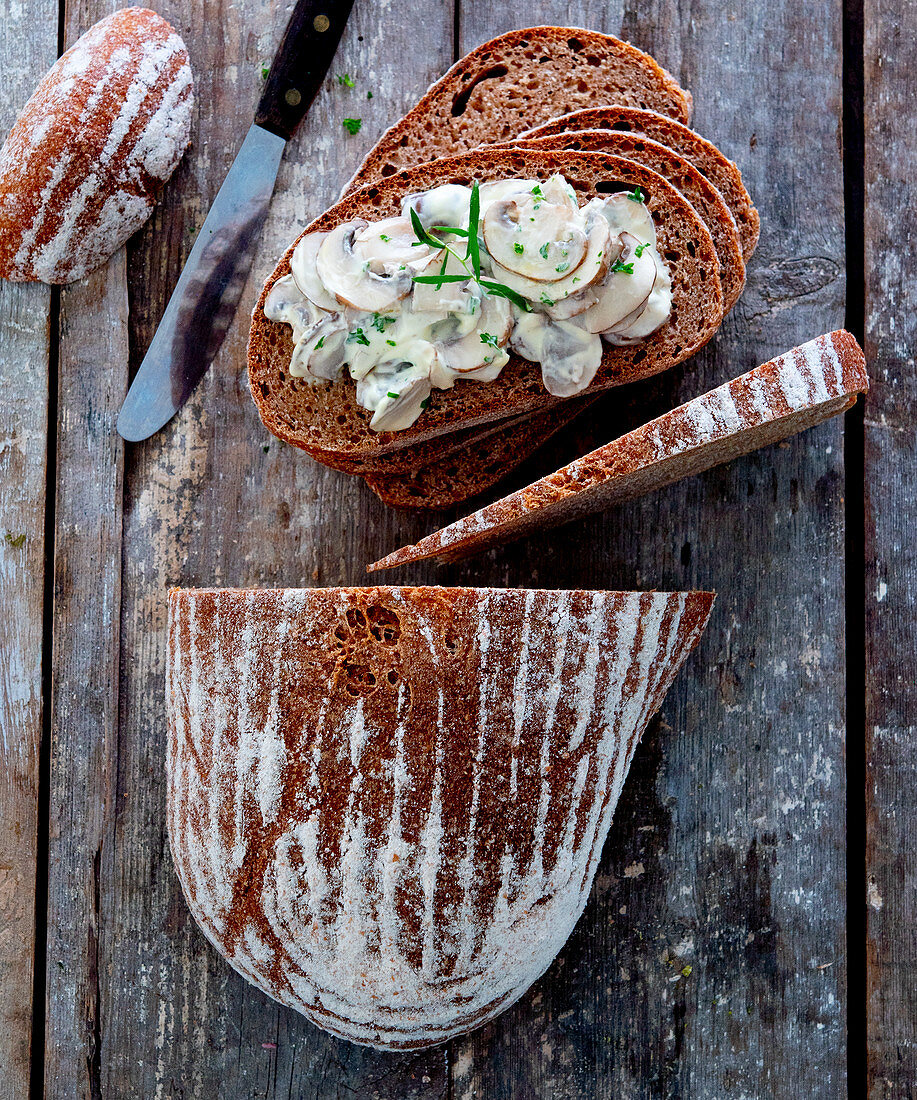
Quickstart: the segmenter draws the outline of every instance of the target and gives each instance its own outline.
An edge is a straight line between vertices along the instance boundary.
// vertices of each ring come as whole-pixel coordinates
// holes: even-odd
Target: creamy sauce
[[[294,347],[289,373],[319,383],[349,375],[357,384],[357,403],[373,413],[369,426],[378,431],[398,431],[413,425],[427,406],[433,389],[451,389],[457,381],[493,382],[509,359],[509,351],[541,365],[544,386],[553,396],[570,397],[589,386],[602,362],[602,340],[622,345],[645,339],[667,320],[671,307],[671,279],[657,250],[654,223],[639,190],[595,198],[580,208],[574,190],[560,174],[543,181],[515,179],[485,183],[479,186],[479,278],[467,253],[472,189],[451,183],[404,199],[401,216],[370,223],[361,218],[301,239],[292,255],[291,274],[276,281],[264,305],[267,319],[291,325]],[[412,211],[423,227],[420,234],[412,223]],[[438,284],[427,281],[439,275],[449,280]]]

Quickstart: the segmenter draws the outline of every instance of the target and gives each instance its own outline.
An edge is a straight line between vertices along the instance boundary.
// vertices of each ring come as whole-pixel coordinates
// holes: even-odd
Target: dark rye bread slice
[[[345,188],[344,194],[412,165],[474,149],[480,145],[505,139],[561,114],[601,103],[625,103],[688,122],[692,99],[652,57],[614,37],[577,28],[546,26],[511,31],[483,44],[458,61],[401,120],[384,133]]]
[[[628,347],[605,347],[602,363],[588,393],[652,375],[688,358],[714,335],[723,317],[718,258],[709,231],[691,205],[663,177],[629,160],[596,153],[490,149],[420,165],[348,196],[308,226],[304,233],[326,230],[360,215],[373,220],[399,213],[402,196],[448,182],[463,183],[514,177],[543,178],[560,171],[570,181],[582,203],[608,189],[642,187],[656,223],[660,252],[669,266],[673,284],[672,314],[666,324],[644,342]],[[349,377],[334,383],[316,385],[287,374],[292,348],[289,326],[266,320],[263,304],[275,280],[289,273],[294,241],[269,278],[254,311],[249,346],[249,377],[253,397],[265,426],[278,437],[306,450],[321,461],[339,454],[374,457],[447,432],[513,416],[532,413],[558,403],[544,388],[539,366],[513,356],[494,383],[459,382],[451,391],[434,390],[429,408],[411,428],[398,432],[374,432],[369,428],[370,414],[356,403],[356,387]]]
[[[720,262],[720,277],[724,298],[724,312],[729,312],[740,296],[745,284],[745,265],[734,219],[720,192],[685,158],[665,145],[642,136],[607,130],[587,130],[532,138],[517,138],[511,143],[514,147],[576,150],[605,152],[633,160],[658,173],[679,190],[701,216],[711,233]]]
[[[661,143],[639,135],[607,130],[586,130],[570,133],[515,139],[511,144],[517,147],[576,150],[605,152],[633,160],[658,173],[679,190],[701,216],[711,233],[720,261],[720,277],[724,298],[724,312],[730,312],[745,286],[745,265],[734,218],[720,191],[683,156]]]
[[[729,207],[737,226],[744,259],[748,262],[758,242],[760,226],[759,215],[743,183],[740,170],[717,147],[683,124],[654,111],[615,105],[606,105],[579,110],[541,124],[523,133],[523,137],[544,136],[581,130],[608,129],[641,135],[664,144],[684,157],[716,187]]]
[[[376,472],[362,475],[368,486],[386,506],[402,509],[444,509],[463,502],[491,488],[524,462],[555,434],[570,423],[598,398],[592,397],[576,402],[567,402],[506,428],[502,428],[461,450],[407,473]]]
[[[484,1023],[515,1002],[552,963],[584,909],[635,745],[706,626],[714,596],[701,592],[593,592],[377,587],[344,589],[170,591],[167,659],[167,822],[172,856],[190,912],[212,944],[237,972],[267,994],[339,1037],[387,1050],[434,1046]]]
[[[401,549],[368,567],[370,572],[432,557],[445,561],[457,560],[522,536],[528,532],[556,526],[651,491],[802,431],[850,408],[868,387],[864,356],[854,337],[844,330],[819,337],[678,408],[592,452],[551,475],[480,510],[410,546]]]

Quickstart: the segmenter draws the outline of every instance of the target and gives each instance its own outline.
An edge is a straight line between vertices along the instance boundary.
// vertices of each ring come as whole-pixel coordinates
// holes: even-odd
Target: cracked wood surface
[[[460,566],[415,568],[405,582],[601,587],[706,587],[720,591],[712,625],[637,752],[588,908],[557,963],[511,1011],[478,1033],[431,1053],[384,1055],[334,1040],[248,986],[216,955],[190,920],[170,861],[163,817],[165,591],[169,585],[363,584],[365,563],[451,519],[389,512],[358,481],[326,469],[264,434],[246,388],[244,303],[213,368],[181,414],[150,442],[123,450],[112,427],[130,370],[136,368],[208,207],[243,137],[290,4],[284,0],[164,0],[156,5],[188,43],[197,86],[193,144],[150,223],[104,271],[61,294],[57,445],[45,1079],[48,1097],[325,1098],[441,1098],[834,1097],[845,1094],[844,639],[843,427],[837,422],[606,514]],[[407,19],[393,0],[358,0],[328,81],[287,154],[244,301],[250,302],[290,238],[332,200],[374,140],[454,58],[495,33],[529,23],[572,23],[621,34],[650,51],[695,94],[695,126],[737,160],[762,214],[762,239],[745,294],[716,341],[690,364],[600,401],[520,472],[519,484],[843,321],[844,287],[840,3],[799,6],[787,0],[737,14],[719,0],[687,8],[670,0],[470,3],[416,0]],[[908,788],[897,774],[915,724],[886,661],[906,648],[913,615],[892,548],[907,537],[907,483],[902,482],[891,513],[882,492],[909,448],[907,431],[894,432],[896,363],[909,349],[885,318],[871,329],[872,348],[890,364],[866,429],[876,574],[897,614],[873,622],[891,640],[875,647],[874,810],[891,815],[872,834],[883,853],[872,920],[875,977],[887,991],[871,1001],[876,1079],[914,1051],[913,970],[892,971],[901,950],[913,961],[913,903],[893,898],[908,836]],[[50,296],[44,287],[0,287],[4,415],[26,422],[11,452],[0,524],[28,534],[24,548],[2,545],[4,604],[14,616],[6,653],[40,653],[45,382]],[[0,1083],[0,1098],[26,1095],[31,987],[31,894],[2,889],[6,867],[34,879],[40,674],[35,660],[0,701],[0,718],[22,751],[1,786],[0,918],[14,917],[0,928],[0,1063],[13,1069]],[[10,60],[0,105],[8,122],[56,51],[56,4],[40,27],[32,5],[0,0],[0,48]],[[111,0],[66,0],[66,42],[118,5]],[[874,67],[876,112],[904,111],[905,78]],[[876,256],[885,218],[905,218],[906,207],[876,208]],[[875,156],[877,191],[897,174]],[[900,1075],[875,1096],[908,1097]],[[343,116],[364,118],[359,135],[345,135]],[[894,13],[876,5],[876,39]],[[334,76],[347,71],[358,83],[348,90]],[[887,284],[873,284],[876,315]]]
[[[917,765],[917,685],[914,636],[917,617],[917,553],[915,549],[917,453],[912,417],[917,395],[914,351],[917,332],[913,252],[917,221],[910,192],[917,167],[917,151],[908,135],[917,120],[917,47],[914,37],[917,3],[870,0],[865,4],[865,188],[866,349],[873,379],[865,425],[867,856],[865,908],[867,915],[867,1004],[869,1096],[874,1100],[913,1100],[917,1095]]]
[[[38,816],[39,745],[41,737],[45,489],[46,485],[49,340],[51,312],[50,287],[0,282],[0,600],[5,622],[0,648],[0,1068],[0,1100],[18,1100],[28,1094],[32,1032],[33,967],[35,963],[35,906],[36,860],[40,843]],[[0,131],[5,135],[34,86],[35,74],[49,67],[57,55],[57,3],[41,0],[27,6],[15,0],[0,0]]]

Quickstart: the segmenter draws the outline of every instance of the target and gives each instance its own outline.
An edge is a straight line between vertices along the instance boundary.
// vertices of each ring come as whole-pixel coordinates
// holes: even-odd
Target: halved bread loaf
[[[188,145],[193,101],[192,76],[187,52],[181,38],[164,18],[144,8],[128,8],[111,14],[87,31],[51,68],[25,106],[0,153],[0,276],[9,279],[65,283],[81,278],[98,267],[147,221],[164,182],[170,177]]]
[[[669,147],[684,157],[718,189],[729,207],[737,226],[744,258],[747,263],[757,244],[760,226],[759,216],[745,187],[738,167],[714,145],[682,123],[657,112],[618,105],[605,105],[576,111],[548,121],[522,133],[522,137],[537,137],[583,130],[608,129],[645,136]]]
[[[674,186],[695,209],[709,229],[720,261],[720,278],[724,299],[724,312],[732,310],[745,285],[745,266],[733,216],[718,189],[684,157],[661,143],[639,135],[608,130],[584,130],[538,137],[513,139],[512,147],[597,151],[630,159],[658,173]]]
[[[432,557],[451,562],[522,536],[532,530],[542,530],[609,507],[783,439],[847,410],[869,387],[862,350],[849,332],[837,331],[811,341],[678,408],[579,459],[560,470],[428,536],[416,545],[405,547],[368,566],[370,572]]]
[[[507,427],[502,427],[454,452],[408,472],[390,472],[382,466],[376,471],[362,474],[368,486],[387,506],[404,509],[436,509],[452,507],[486,491],[518,467],[553,436],[570,423],[598,398],[591,397],[578,401],[567,401],[558,406]]]
[[[303,233],[329,229],[359,215],[373,220],[398,213],[403,196],[447,182],[469,184],[475,179],[542,178],[557,172],[564,174],[583,201],[607,190],[641,186],[656,224],[659,251],[669,267],[673,289],[671,317],[656,333],[638,345],[605,348],[602,364],[587,394],[657,373],[689,357],[714,335],[723,316],[718,257],[708,229],[689,203],[664,178],[632,161],[596,153],[498,149],[442,159],[406,171],[348,196],[311,224]],[[373,432],[369,427],[370,414],[356,403],[355,385],[348,379],[319,386],[288,375],[292,346],[288,326],[269,321],[264,314],[264,300],[276,280],[289,273],[293,243],[269,278],[254,311],[249,346],[249,376],[253,396],[264,425],[278,437],[304,449],[322,461],[335,455],[374,457],[448,431],[542,410],[558,402],[545,391],[538,366],[513,356],[496,381],[484,384],[460,383],[448,391],[434,390],[428,409],[412,427],[398,432]]]
[[[638,739],[706,625],[714,597],[706,592],[624,593],[381,587],[315,590],[170,592],[167,668],[168,780],[167,822],[173,858],[190,911],[211,943],[248,982],[337,1036],[386,1050],[433,1046],[494,1018],[526,992],[559,952],[585,906],[612,816]]]
[[[344,194],[410,166],[473,149],[483,144],[502,140],[561,114],[600,103],[618,102],[652,110],[687,123],[690,112],[690,96],[649,55],[611,36],[577,28],[545,26],[512,31],[486,42],[458,61],[422,98],[407,115],[382,135],[344,190]]]

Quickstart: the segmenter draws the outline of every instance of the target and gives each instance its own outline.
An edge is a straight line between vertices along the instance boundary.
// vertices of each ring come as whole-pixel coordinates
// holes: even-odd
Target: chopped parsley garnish
[[[372,91],[368,91],[367,94],[367,100],[371,100],[373,98],[373,94]]]
[[[352,88],[355,87],[355,81],[349,74],[345,73],[337,76],[337,79],[339,84],[348,88]]]
[[[630,275],[633,275],[634,271],[634,266],[633,262],[625,263],[618,259],[610,269],[612,273],[622,273]]]
[[[431,402],[431,398],[429,396],[421,402],[421,409],[426,410]]]
[[[315,346],[315,350],[321,349],[325,342],[325,336],[322,336],[317,342]]]
[[[264,453],[269,453],[269,449],[270,449],[268,444],[262,444],[262,449]]]
[[[520,255],[524,253],[524,245],[518,242],[515,242],[513,247],[515,253]]]
[[[269,74],[270,68],[268,64],[263,64],[261,68],[261,79],[266,80]]]
[[[531,192],[535,197],[540,199],[544,198],[543,192],[541,188],[540,184],[536,184],[531,190]]]
[[[539,250],[540,255],[545,259],[547,259],[549,243],[545,242]]]
[[[480,335],[480,338],[482,343],[493,347],[499,349],[499,344],[495,335],[485,332]]]
[[[363,330],[361,326],[349,333],[346,342],[351,343],[352,342],[368,346],[370,342]]]
[[[391,237],[388,235],[384,234],[380,234],[380,238],[383,242],[388,243],[391,241]]]
[[[575,284],[582,280],[578,277],[573,277],[572,280],[572,284]]]
[[[392,399],[396,399],[400,396],[398,393],[394,393],[390,391],[387,394],[388,397]]]
[[[555,301],[549,298],[549,297],[546,293],[542,293],[540,299],[541,302],[547,306],[551,306],[555,305]]]
[[[637,258],[641,258],[645,249],[649,246],[649,242],[644,242],[639,245],[635,250],[635,254]]]
[[[21,548],[24,544],[26,540],[26,533],[20,533],[14,536],[11,532],[7,532],[4,537],[6,543],[15,549]]]
[[[388,345],[394,347],[396,346],[396,341],[387,338],[386,343]]]
[[[627,197],[633,201],[641,203],[645,201],[645,195],[639,185],[635,186],[633,191],[628,193]]]
[[[372,320],[372,326],[380,333],[384,332],[387,325],[394,324],[397,319],[396,317],[384,316],[374,312]]]
[[[360,131],[362,124],[362,118],[343,118],[343,127],[352,135],[356,135]]]
[[[570,266],[570,262],[566,261],[556,266],[555,270],[559,273],[562,273],[568,270]]]

